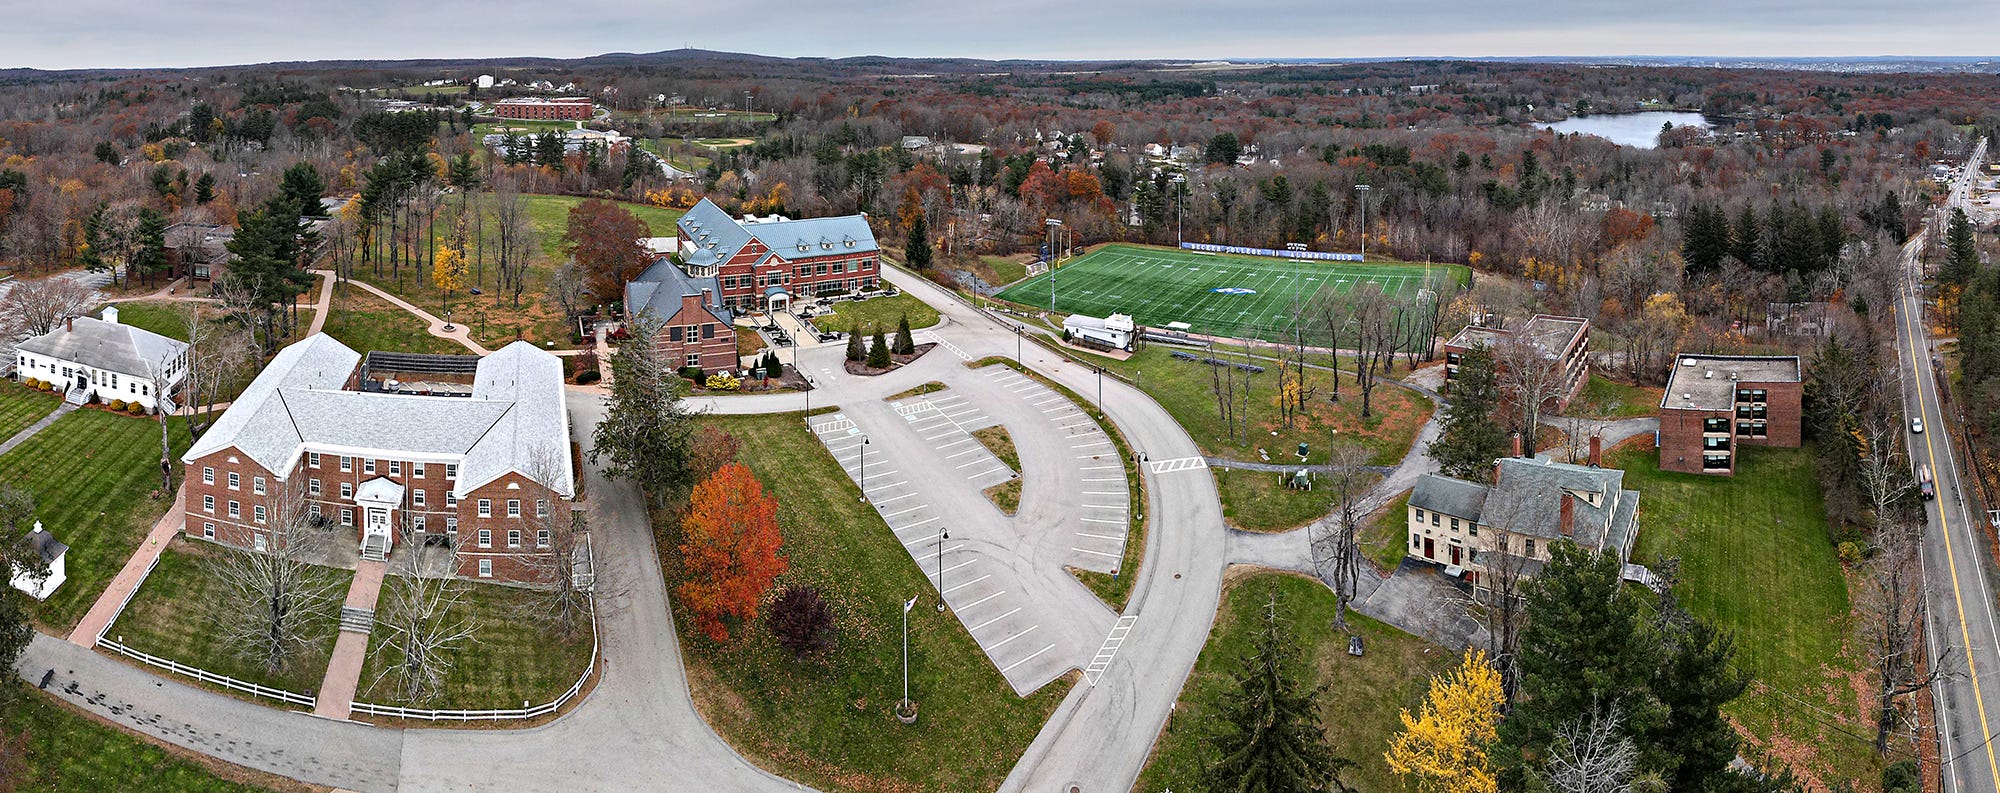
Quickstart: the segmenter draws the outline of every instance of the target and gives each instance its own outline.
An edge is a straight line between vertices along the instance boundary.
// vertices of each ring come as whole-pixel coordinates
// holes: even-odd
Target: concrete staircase
[[[372,535],[365,538],[360,549],[360,557],[365,560],[381,562],[386,560],[386,556],[389,552],[389,540],[385,537]]]
[[[81,406],[87,403],[90,393],[89,388],[73,386],[66,391],[64,401],[68,404],[75,406]]]
[[[364,635],[371,634],[374,621],[374,614],[372,610],[343,606],[339,621],[339,630]]]

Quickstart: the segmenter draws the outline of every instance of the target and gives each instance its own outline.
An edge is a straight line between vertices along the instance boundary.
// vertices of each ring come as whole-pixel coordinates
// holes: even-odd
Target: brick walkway
[[[110,583],[67,639],[85,648],[94,647],[101,633],[113,620],[134,591],[142,584],[155,562],[184,526],[185,489],[178,490],[173,505],[156,523],[140,546]]]
[[[342,629],[338,634],[325,676],[318,691],[314,715],[335,719],[349,719],[353,699],[356,693],[369,641],[369,634]],[[386,571],[386,563],[364,559],[359,562],[344,604],[346,608],[373,612]]]

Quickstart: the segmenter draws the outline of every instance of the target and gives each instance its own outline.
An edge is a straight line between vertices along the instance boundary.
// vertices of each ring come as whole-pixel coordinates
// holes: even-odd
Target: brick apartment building
[[[1799,447],[1802,441],[1802,371],[1798,356],[1731,356],[1682,354],[1675,359],[1661,404],[1659,461],[1660,469],[1682,472],[1733,475],[1737,468],[1738,449],[1742,446]]]
[[[594,111],[594,106],[591,99],[580,97],[543,98],[537,97],[500,99],[492,104],[493,117],[504,119],[527,120],[590,120]]]
[[[281,527],[311,521],[350,532],[365,558],[386,558],[404,543],[450,547],[458,576],[511,581],[548,580],[562,570],[552,529],[569,516],[575,481],[561,362],[527,342],[516,342],[488,356],[362,355],[321,333],[285,347],[182,458],[186,468],[185,534],[246,548],[263,549]]]
[[[1590,319],[1584,318],[1537,314],[1516,330],[1470,325],[1460,331],[1444,344],[1446,389],[1448,394],[1452,377],[1456,374],[1463,353],[1478,346],[1493,348],[1506,339],[1519,338],[1534,346],[1548,360],[1561,367],[1560,382],[1554,404],[1557,413],[1565,410],[1587,381],[1589,373],[1587,347]]]
[[[787,309],[796,297],[868,290],[880,286],[878,245],[864,215],[793,220],[779,216],[732,218],[706,197],[678,220],[678,252],[684,272],[693,279],[716,278],[721,304],[736,313]]]
[[[732,311],[722,303],[715,276],[694,278],[663,258],[625,286],[625,308],[630,317],[648,313],[663,324],[657,343],[665,359],[678,367],[697,367],[707,372],[735,369],[739,362]]]

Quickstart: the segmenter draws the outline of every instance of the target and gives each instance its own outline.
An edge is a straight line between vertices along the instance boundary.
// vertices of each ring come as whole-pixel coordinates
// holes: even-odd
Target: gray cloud
[[[8,1],[0,11],[0,67],[74,68],[220,65],[285,60],[524,56],[574,57],[616,51],[644,52],[688,46],[786,56],[886,55],[1009,58],[1144,58],[1596,55],[1657,54],[1765,56],[1991,55],[1991,0],[1943,0],[1907,5],[1868,0],[1596,0],[1355,2],[1351,0],[1170,0],[1159,2],[843,0],[740,0],[736,2],[601,0],[550,3],[543,0],[335,0],[328,2],[225,0],[75,0],[51,2]]]

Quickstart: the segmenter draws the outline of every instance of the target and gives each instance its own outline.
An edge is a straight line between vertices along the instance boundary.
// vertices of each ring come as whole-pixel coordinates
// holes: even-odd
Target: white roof
[[[77,317],[68,325],[21,342],[16,349],[88,367],[149,379],[164,365],[181,357],[188,347],[186,343],[129,325],[87,317]]]
[[[233,447],[283,478],[306,451],[454,463],[461,467],[453,491],[460,496],[511,472],[534,478],[566,497],[573,495],[574,472],[569,451],[569,425],[560,359],[525,342],[515,342],[480,361],[470,397],[419,396],[343,390],[362,356],[329,336],[318,333],[283,349],[182,458],[185,463]],[[538,469],[544,463],[557,469],[553,477]]]
[[[401,502],[404,491],[403,486],[386,477],[377,477],[361,484],[356,490],[354,498],[356,502],[386,504],[397,504]]]

